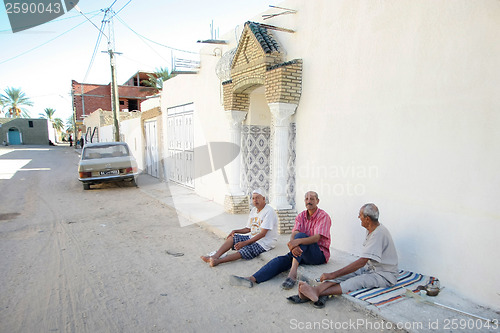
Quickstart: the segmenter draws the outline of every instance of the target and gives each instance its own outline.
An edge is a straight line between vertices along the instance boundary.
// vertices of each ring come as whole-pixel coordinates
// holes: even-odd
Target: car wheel
[[[135,179],[132,179],[131,182],[132,186],[138,187],[136,182]]]
[[[83,189],[85,190],[89,190],[90,188],[90,184],[87,183],[83,183]]]

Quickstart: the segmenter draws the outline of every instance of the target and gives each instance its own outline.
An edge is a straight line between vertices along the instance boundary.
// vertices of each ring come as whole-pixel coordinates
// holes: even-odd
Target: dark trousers
[[[290,252],[285,255],[274,258],[265,265],[257,272],[253,276],[258,283],[264,282],[285,271],[291,269],[293,258],[298,260],[299,264],[314,265],[324,264],[326,260],[317,243],[307,245],[299,245],[303,252],[301,256],[295,258],[291,252]],[[306,233],[297,233],[294,238],[296,239],[309,237]]]

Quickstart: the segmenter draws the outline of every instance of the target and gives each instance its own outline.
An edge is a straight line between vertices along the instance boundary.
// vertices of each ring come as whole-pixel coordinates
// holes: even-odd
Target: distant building
[[[111,99],[111,83],[106,85],[82,83],[72,80],[72,95],[73,103],[76,113],[76,121],[82,121],[85,116],[98,109],[108,110],[112,110]],[[140,111],[140,104],[148,96],[154,95],[157,91],[153,88],[142,85],[141,81],[149,79],[147,75],[153,73],[142,72],[138,72],[122,85],[118,85],[119,103],[119,107],[120,111]]]
[[[34,144],[41,145],[39,144],[48,145],[49,144],[48,119],[18,118],[0,118],[0,142],[4,142],[10,145]]]
[[[76,119],[77,132],[85,133],[86,129],[83,125],[83,119],[98,109],[107,110],[112,110],[111,99],[111,83],[106,85],[96,84],[82,83],[72,80],[72,96]],[[147,97],[157,93],[156,89],[145,86],[141,81],[149,79],[148,75],[154,74],[149,72],[140,71],[136,73],[123,84],[118,86],[119,104],[119,108],[121,112],[141,111],[140,104]]]

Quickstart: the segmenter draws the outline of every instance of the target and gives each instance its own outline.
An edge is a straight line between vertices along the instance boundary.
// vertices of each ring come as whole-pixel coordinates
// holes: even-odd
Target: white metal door
[[[169,163],[169,179],[176,182],[189,187],[194,188],[194,130],[192,104],[170,110],[167,121],[168,131],[167,135]]]

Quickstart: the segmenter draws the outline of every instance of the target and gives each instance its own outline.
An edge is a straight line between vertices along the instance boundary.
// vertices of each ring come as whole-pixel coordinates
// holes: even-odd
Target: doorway
[[[10,128],[8,132],[8,141],[10,145],[21,145],[22,143],[22,141],[21,134],[17,128]]]
[[[170,108],[168,110],[168,127],[167,131],[168,139],[168,179],[175,182],[190,188],[194,188],[194,114],[194,108],[192,103],[186,105]]]

